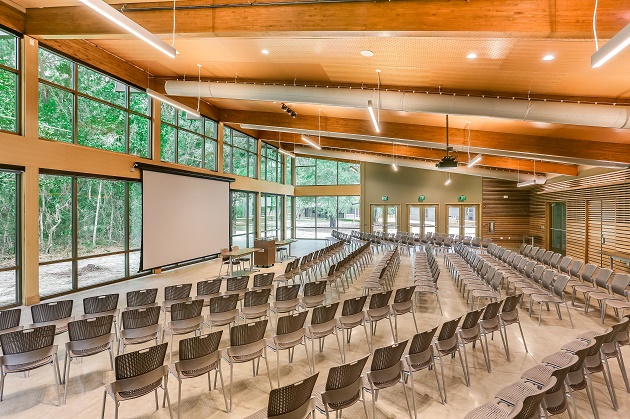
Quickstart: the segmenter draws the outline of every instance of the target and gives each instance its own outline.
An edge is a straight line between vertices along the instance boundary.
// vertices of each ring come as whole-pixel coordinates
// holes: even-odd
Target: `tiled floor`
[[[597,309],[585,316],[581,307],[571,308],[575,328],[571,330],[568,320],[558,321],[554,311],[544,313],[541,327],[522,310],[521,317],[529,352],[525,352],[516,325],[508,330],[512,359],[507,363],[499,338],[489,342],[493,373],[487,373],[480,348],[467,348],[471,375],[471,387],[466,387],[458,359],[445,359],[446,384],[449,398],[446,406],[440,403],[433,372],[424,371],[416,374],[415,398],[418,417],[463,417],[467,411],[491,399],[500,388],[517,380],[522,372],[533,366],[581,333],[590,330],[602,330]],[[72,365],[67,404],[57,408],[51,368],[47,367],[31,372],[28,378],[15,374],[7,376],[3,400],[0,404],[0,418],[72,417],[89,418],[100,416],[104,385],[114,379],[106,352]],[[259,376],[253,378],[250,364],[236,365],[234,369],[234,406],[231,414],[225,413],[221,389],[209,391],[204,377],[183,381],[182,417],[241,418],[266,406],[270,386],[262,363]],[[220,269],[217,260],[125,282],[73,294],[75,315],[82,314],[82,297],[117,292],[121,294],[120,305],[124,304],[124,295],[127,291],[151,287],[159,287],[158,302],[163,298],[163,286],[215,277]],[[433,298],[422,298],[416,313],[419,330],[423,330],[465,313],[468,309],[447,272],[443,271],[440,278],[440,296],[444,313],[442,317]],[[625,390],[618,366],[614,360],[610,363],[620,408],[614,411],[601,374],[594,375],[593,381],[600,418],[628,418],[630,410],[630,396]],[[377,405],[377,418],[408,418],[401,386],[381,391]],[[168,409],[156,409],[151,395],[142,398],[121,403],[120,418],[145,417],[168,418]],[[309,376],[308,364],[302,349],[297,349],[292,365],[288,363],[286,354],[282,353],[280,370],[283,385]],[[318,383],[324,383],[329,368],[340,363],[337,345],[333,338],[326,340],[324,352],[315,354],[315,365],[320,374]],[[353,333],[351,342],[347,349],[347,360],[356,359],[368,353],[364,333]],[[395,287],[412,284],[410,257],[403,256]],[[402,316],[399,322],[399,339],[409,339],[416,333],[410,316]],[[323,241],[302,241],[293,246],[294,254],[301,255],[325,245]],[[582,390],[575,395],[580,417],[593,417],[586,395]],[[374,342],[375,347],[391,344],[392,338],[387,326],[380,324]],[[360,295],[362,280],[370,271],[369,267],[341,299]],[[360,403],[343,412],[345,418],[364,418]],[[169,380],[169,390],[176,414],[177,385],[175,380]],[[66,335],[58,336],[60,364],[64,363]],[[270,356],[269,362],[274,385],[276,385],[276,356]],[[113,417],[113,401],[107,399],[106,418]],[[24,308],[22,324],[30,324],[30,310]],[[284,271],[285,264],[278,264],[269,270],[279,273]],[[228,346],[228,334],[224,332],[221,348]],[[229,368],[224,364],[224,379],[229,383]],[[624,348],[626,359],[630,364],[630,350]],[[609,316],[605,324],[610,325],[614,320]],[[368,409],[371,414],[369,394]]]

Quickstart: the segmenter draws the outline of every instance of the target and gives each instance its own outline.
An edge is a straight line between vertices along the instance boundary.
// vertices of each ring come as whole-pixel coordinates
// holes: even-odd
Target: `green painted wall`
[[[394,171],[390,165],[366,162],[361,165],[361,219],[363,231],[370,231],[371,224],[370,204],[400,204],[399,227],[400,231],[407,231],[407,204],[418,203],[418,196],[422,195],[426,197],[424,204],[439,204],[438,232],[446,232],[445,215],[447,204],[461,204],[458,200],[459,195],[466,195],[465,204],[479,204],[481,212],[482,194],[482,177],[451,173],[451,182],[449,186],[444,185],[447,174],[443,172],[405,167],[399,167],[398,173]],[[384,195],[389,198],[386,203],[380,199]]]

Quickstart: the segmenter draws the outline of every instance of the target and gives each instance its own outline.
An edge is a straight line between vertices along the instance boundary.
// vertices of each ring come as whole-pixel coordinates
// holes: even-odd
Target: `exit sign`
[[[388,196],[383,196],[381,197],[382,201],[388,201]]]
[[[418,198],[418,202],[424,202],[426,198],[424,195],[420,195]]]
[[[459,202],[463,202],[466,201],[466,196],[464,195],[460,195],[458,199]]]

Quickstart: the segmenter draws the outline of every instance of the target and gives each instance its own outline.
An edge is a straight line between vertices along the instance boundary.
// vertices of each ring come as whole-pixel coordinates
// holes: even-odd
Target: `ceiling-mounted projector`
[[[445,170],[450,169],[455,169],[459,166],[456,160],[456,157],[449,154],[454,149],[451,147],[449,147],[448,126],[448,113],[446,116],[446,155],[436,164],[436,168]]]

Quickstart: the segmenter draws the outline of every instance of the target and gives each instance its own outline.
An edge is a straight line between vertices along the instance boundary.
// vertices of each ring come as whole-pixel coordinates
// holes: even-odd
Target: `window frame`
[[[348,160],[336,159],[320,158],[309,156],[301,156],[296,156],[294,164],[295,167],[294,186],[322,186],[345,185],[360,185],[360,164],[356,162]],[[335,162],[336,164],[335,183],[328,183],[321,180],[318,174],[318,161],[326,161]],[[354,165],[357,169],[357,175],[358,179],[356,183],[340,183],[339,170],[340,164]],[[303,168],[313,168],[314,172],[314,183],[300,183],[298,174]],[[315,163],[306,165],[304,164],[298,164],[298,160],[301,159],[311,159]]]
[[[12,68],[6,65],[0,64],[0,71],[6,71],[14,74],[16,78],[15,123],[15,131],[12,131],[0,129],[0,132],[21,135],[23,132],[22,103],[23,99],[21,94],[22,90],[22,68],[21,64],[23,35],[15,32],[7,27],[0,26],[0,31],[4,32],[8,35],[14,36],[16,47],[15,53],[16,57],[16,68]]]
[[[22,287],[22,272],[23,272],[21,247],[22,243],[22,233],[20,228],[22,219],[21,215],[22,203],[20,198],[22,195],[22,185],[21,187],[22,176],[22,172],[13,172],[16,184],[15,191],[15,245],[15,265],[11,267],[0,268],[0,273],[14,271],[15,291],[15,298],[12,304],[4,305],[0,305],[0,309],[5,309],[21,305],[23,292]],[[4,170],[0,165],[0,172],[11,173],[11,171]]]
[[[246,161],[247,173],[244,177],[256,179],[258,178],[259,167],[258,160],[259,159],[258,150],[259,140],[256,138],[230,127],[223,125],[223,132],[222,145],[223,149],[222,153],[223,161],[223,173],[233,174],[239,176],[244,176],[234,173],[234,149],[240,150],[241,152],[245,152],[247,157]],[[237,132],[248,139],[248,146],[255,145],[256,152],[241,147],[234,144],[234,132]],[[254,172],[250,174],[250,166],[249,162],[251,155],[255,160],[253,166]],[[227,149],[229,149],[229,161],[226,171],[226,163],[225,154]],[[226,142],[226,133],[229,133],[229,138]]]
[[[260,167],[259,171],[260,175],[260,179],[276,183],[283,184],[283,177],[285,174],[285,168],[284,155],[280,153],[278,148],[263,141],[261,143]],[[273,160],[276,164],[275,173],[275,180],[270,180],[269,171],[269,162]],[[272,153],[275,151],[276,157],[274,159],[267,154]]]
[[[233,237],[245,237],[246,247],[253,246],[254,239],[256,238],[258,227],[257,216],[258,212],[258,192],[243,190],[230,189],[230,227],[229,232],[230,246],[233,246]],[[245,233],[239,234],[234,234],[233,231],[235,224],[232,214],[234,214],[234,201],[233,194],[236,193],[241,193],[246,195],[246,201],[245,205],[246,219],[253,218],[253,230],[250,230],[250,224],[248,221],[245,225]],[[249,210],[250,202],[253,202],[253,209],[251,214]],[[249,242],[250,235],[253,236],[252,243]]]
[[[361,224],[360,214],[361,202],[361,195],[311,195],[309,196],[295,196],[293,202],[293,223],[292,228],[294,238],[301,239],[314,239],[318,240],[325,239],[325,237],[319,237],[318,230],[324,230],[331,229],[339,231],[350,231],[356,228],[352,228],[340,227],[339,206],[339,202],[340,198],[358,198],[357,207],[356,211],[359,217],[358,222],[358,226],[355,230],[360,230]],[[314,217],[314,226],[301,227],[297,225],[297,204],[299,199],[310,198],[314,199],[313,207],[315,208]],[[319,213],[320,206],[317,201],[324,198],[335,198],[336,200],[335,227],[318,226],[318,222],[320,218]],[[298,230],[310,230],[314,231],[314,237],[302,237],[298,235]]]

